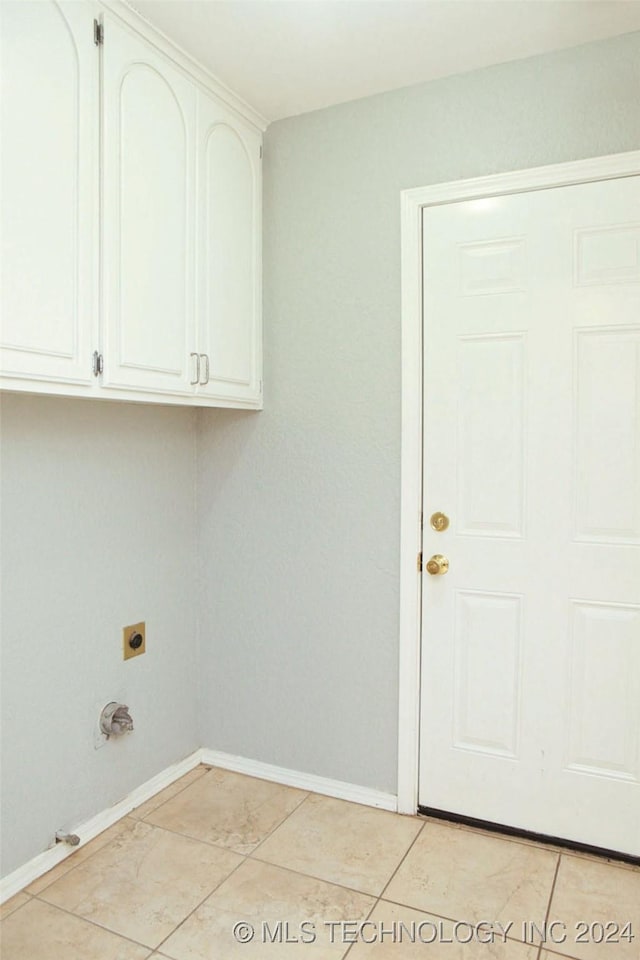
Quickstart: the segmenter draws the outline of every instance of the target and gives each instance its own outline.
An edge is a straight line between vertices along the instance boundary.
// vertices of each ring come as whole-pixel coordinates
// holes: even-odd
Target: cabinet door
[[[159,53],[113,17],[105,16],[103,59],[104,362],[103,387],[185,395],[192,392],[190,352],[195,350],[193,244],[195,105],[195,87]]]
[[[210,97],[198,91],[197,219],[198,223],[198,297],[197,314],[199,351],[206,356],[201,367],[200,395],[259,405],[261,400],[261,298],[260,282],[261,262],[261,185],[260,134]]]
[[[0,6],[2,85],[1,124],[2,155],[1,194],[1,330],[0,365],[2,376],[10,378],[12,389],[26,389],[42,380],[85,386],[92,381],[91,353],[97,345],[96,260],[97,250],[98,174],[97,170],[99,53],[93,38],[94,6],[90,3],[3,0]]]

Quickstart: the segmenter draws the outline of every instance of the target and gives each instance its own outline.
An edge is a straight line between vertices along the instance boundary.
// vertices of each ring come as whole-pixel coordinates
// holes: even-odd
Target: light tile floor
[[[561,960],[640,960],[640,869],[423,818],[411,818],[316,795],[221,770],[200,767],[167,788],[2,906],[1,960],[145,960],[150,957],[177,960],[304,960],[406,960]],[[239,942],[232,930],[239,922],[254,933],[250,943]],[[546,921],[549,938],[544,944],[539,937]]]

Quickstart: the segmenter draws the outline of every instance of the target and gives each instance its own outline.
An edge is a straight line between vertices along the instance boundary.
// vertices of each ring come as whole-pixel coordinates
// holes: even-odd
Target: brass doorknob
[[[443,555],[435,554],[426,562],[426,570],[431,575],[441,575],[446,574],[449,568],[449,560]]]

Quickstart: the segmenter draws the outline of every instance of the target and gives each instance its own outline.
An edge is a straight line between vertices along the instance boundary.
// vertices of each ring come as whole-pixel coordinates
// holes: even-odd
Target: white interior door
[[[424,554],[445,554],[451,565],[445,575],[424,574],[419,789],[420,805],[640,856],[640,177],[628,178],[427,207],[423,219],[424,316]],[[446,531],[433,530],[428,518],[440,510],[452,521]]]

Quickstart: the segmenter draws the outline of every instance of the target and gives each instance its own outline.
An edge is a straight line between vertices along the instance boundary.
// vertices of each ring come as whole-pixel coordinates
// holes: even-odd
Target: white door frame
[[[401,228],[402,262],[401,287],[402,335],[401,518],[399,681],[398,812],[415,815],[418,803],[421,630],[421,577],[416,559],[422,548],[422,406],[423,384],[422,249],[422,211],[425,207],[452,202],[618,178],[640,174],[640,151],[625,153],[410,189],[401,192]]]

